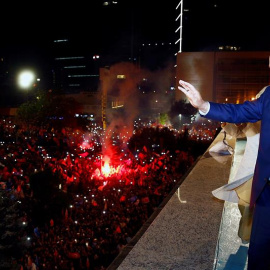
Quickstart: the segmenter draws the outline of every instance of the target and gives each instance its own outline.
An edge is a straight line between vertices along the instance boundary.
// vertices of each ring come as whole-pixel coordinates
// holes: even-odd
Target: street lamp
[[[35,78],[35,76],[33,72],[29,70],[25,70],[21,72],[20,72],[18,76],[18,84],[20,88],[25,89],[26,89],[27,93],[27,108],[29,105],[28,103],[29,99],[29,90],[31,86],[32,88]],[[29,132],[29,123],[27,120],[27,127],[26,127],[28,134]],[[29,114],[29,110],[27,110],[27,115]]]
[[[31,71],[28,70],[24,71],[19,74],[18,81],[20,87],[23,88],[27,89],[28,88],[33,84],[34,80],[34,73]]]
[[[28,100],[28,91],[29,89],[33,84],[35,77],[33,72],[29,70],[25,70],[21,72],[18,77],[18,83],[20,87],[27,90],[27,102]]]

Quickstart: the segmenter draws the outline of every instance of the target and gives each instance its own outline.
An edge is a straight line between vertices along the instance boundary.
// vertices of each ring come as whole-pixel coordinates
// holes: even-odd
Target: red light
[[[105,161],[105,163],[101,170],[103,175],[106,177],[108,177],[111,173],[111,169],[108,161]]]

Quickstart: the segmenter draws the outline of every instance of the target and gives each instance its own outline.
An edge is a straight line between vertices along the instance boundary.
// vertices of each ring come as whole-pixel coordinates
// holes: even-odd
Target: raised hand
[[[203,100],[199,91],[191,84],[182,80],[179,80],[180,87],[179,85],[178,88],[178,89],[184,93],[188,99],[192,106],[193,106],[198,109],[202,112],[204,113],[208,112],[209,106],[209,102]]]

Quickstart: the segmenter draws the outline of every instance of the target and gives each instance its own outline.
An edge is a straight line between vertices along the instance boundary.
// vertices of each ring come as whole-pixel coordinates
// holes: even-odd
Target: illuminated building
[[[241,103],[246,100],[253,100],[258,92],[265,86],[269,84],[269,63],[270,51],[266,50],[255,50],[254,43],[257,37],[248,35],[248,43],[243,36],[240,43],[238,38],[233,39],[234,36],[239,37],[238,24],[235,24],[239,16],[238,12],[242,10],[242,5],[234,5],[234,10],[230,14],[233,19],[229,22],[225,19],[231,7],[230,4],[219,3],[215,2],[211,8],[203,3],[192,5],[189,1],[179,0],[177,7],[178,14],[175,20],[178,26],[175,32],[177,35],[175,44],[179,45],[176,55],[176,88],[180,79],[188,81],[195,85],[202,93],[205,99],[222,103]],[[208,12],[203,25],[204,31],[199,31],[202,26],[198,23],[204,18],[199,16],[205,16],[204,10]],[[176,91],[176,101],[185,97],[181,91]],[[211,26],[215,20],[217,26],[214,32],[208,31],[213,28]],[[189,34],[189,37],[183,40],[183,31]],[[226,43],[240,44],[241,46],[237,45],[227,46]],[[189,51],[182,50],[183,44]],[[184,23],[183,18],[188,18]],[[242,32],[246,29],[244,26]],[[225,45],[217,45],[224,44],[225,39]]]
[[[269,84],[269,61],[270,51],[254,51],[250,52],[246,51],[220,51],[216,52],[183,52],[177,54],[176,83],[177,85],[180,78],[190,82],[201,91],[204,98],[210,101],[214,101],[222,103],[241,103],[246,100],[252,100],[263,87]],[[178,100],[184,97],[180,91],[176,91],[176,99]]]
[[[99,79],[99,72],[100,58],[99,54],[94,54],[82,49],[83,50],[78,50],[74,45],[75,41],[67,39],[63,39],[59,40],[54,40],[53,51],[53,67],[52,71],[53,83],[52,87],[54,91],[61,93],[77,93],[83,91],[96,91],[98,87]]]

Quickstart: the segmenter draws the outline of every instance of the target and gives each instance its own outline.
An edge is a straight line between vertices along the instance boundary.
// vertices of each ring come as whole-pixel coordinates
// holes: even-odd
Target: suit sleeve
[[[206,118],[223,122],[234,123],[241,123],[250,122],[252,123],[261,120],[262,116],[263,103],[265,102],[267,98],[270,99],[269,95],[270,93],[270,89],[269,86],[267,90],[257,99],[253,101],[246,101],[241,104],[225,104],[210,102],[210,108],[209,112],[205,115],[200,115]]]

